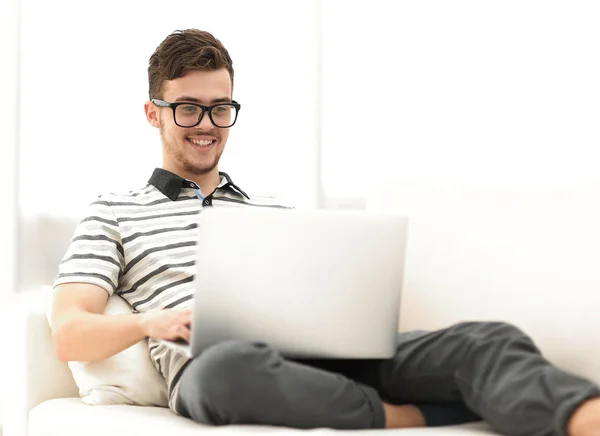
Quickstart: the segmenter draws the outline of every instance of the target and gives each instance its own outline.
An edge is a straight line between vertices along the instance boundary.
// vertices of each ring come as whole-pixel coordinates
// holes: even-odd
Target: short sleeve
[[[100,196],[97,200],[90,204],[85,218],[80,221],[65,255],[59,266],[58,275],[54,282],[54,286],[67,283],[86,283],[99,286],[107,291],[110,296],[116,291],[121,273],[124,269],[124,254],[118,222],[111,207],[111,203]]]

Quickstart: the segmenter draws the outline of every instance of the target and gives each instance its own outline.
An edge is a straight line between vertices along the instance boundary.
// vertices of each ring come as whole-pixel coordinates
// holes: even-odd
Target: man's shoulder
[[[248,202],[258,205],[277,207],[284,208],[293,208],[292,203],[289,199],[282,195],[260,194],[249,194],[248,197],[249,197]]]
[[[252,193],[233,191],[221,191],[216,195],[214,196],[214,200],[218,202],[219,200],[227,202],[231,202],[240,203],[248,206],[286,208],[292,208],[292,204],[288,199],[281,195],[266,193]]]
[[[154,186],[147,184],[141,188],[121,192],[109,191],[98,195],[92,202],[92,204],[111,206],[128,205],[141,205],[146,204],[150,201],[157,201],[165,197]]]

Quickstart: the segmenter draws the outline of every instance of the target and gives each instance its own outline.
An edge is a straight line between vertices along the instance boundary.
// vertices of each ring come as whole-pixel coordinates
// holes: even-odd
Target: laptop
[[[209,347],[226,340],[241,340],[267,344],[288,358],[357,358],[374,359],[392,357],[395,351],[404,270],[408,220],[405,216],[361,211],[299,210],[241,207],[205,208],[200,215],[197,250],[196,292],[193,310],[191,343],[163,341],[193,358]]]

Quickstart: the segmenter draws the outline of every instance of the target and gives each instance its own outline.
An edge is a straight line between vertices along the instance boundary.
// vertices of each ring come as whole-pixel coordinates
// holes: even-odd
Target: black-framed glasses
[[[151,99],[152,103],[159,107],[168,107],[172,109],[174,121],[177,126],[184,128],[190,128],[199,124],[202,120],[205,113],[208,113],[210,119],[213,125],[220,128],[228,128],[235,124],[241,105],[234,101],[226,103],[220,103],[209,106],[201,105],[196,103],[184,102],[171,103],[158,99]]]

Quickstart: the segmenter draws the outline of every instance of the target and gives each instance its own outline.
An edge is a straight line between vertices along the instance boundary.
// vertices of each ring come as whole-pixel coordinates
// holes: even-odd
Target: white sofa
[[[404,293],[401,314],[401,329],[433,329],[463,320],[504,320],[516,324],[531,334],[549,358],[560,366],[600,382],[600,319],[597,315],[600,299],[600,209],[596,205],[600,187],[581,187],[571,190],[497,190],[441,187],[396,187],[392,190],[383,186],[369,202],[371,209],[396,209],[410,213],[411,219]],[[283,434],[300,432],[290,429],[259,427],[239,427],[217,428],[203,427],[174,415],[167,409],[130,406],[86,406],[77,397],[77,390],[67,366],[55,358],[40,294],[33,292],[16,296],[2,321],[7,325],[0,390],[4,420],[4,436],[97,435],[124,435],[136,432],[145,436],[171,434]],[[69,239],[72,226],[58,220],[37,222],[38,235],[28,235],[33,241],[51,246],[52,253],[37,258],[54,265]],[[388,431],[384,434],[421,435],[495,435],[485,424],[476,423],[452,428]],[[337,435],[340,431],[319,428],[311,433]],[[36,255],[47,252],[37,249]]]

